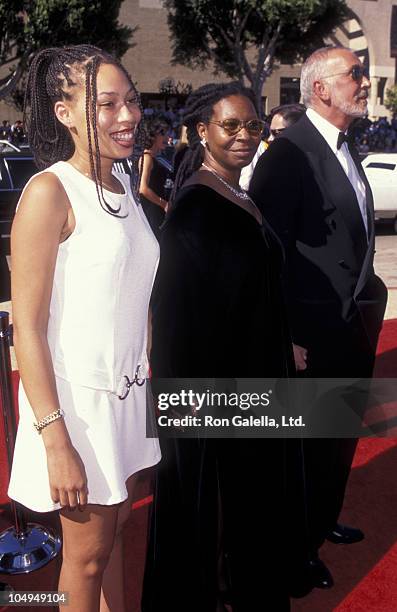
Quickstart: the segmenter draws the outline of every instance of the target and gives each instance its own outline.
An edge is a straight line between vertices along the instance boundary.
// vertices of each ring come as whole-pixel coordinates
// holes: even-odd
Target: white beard
[[[350,117],[365,117],[368,111],[367,106],[363,108],[360,103],[355,103],[353,102],[349,103],[342,99],[338,99],[337,95],[333,100],[333,105],[340,110],[346,115]]]

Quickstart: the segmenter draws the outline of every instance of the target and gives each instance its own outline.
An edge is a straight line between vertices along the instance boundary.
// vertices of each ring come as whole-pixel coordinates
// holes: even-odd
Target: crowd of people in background
[[[384,116],[375,121],[366,118],[357,121],[353,128],[355,144],[358,148],[361,154],[366,154],[370,152],[394,152],[397,147],[397,117],[389,120]],[[149,120],[161,118],[169,128],[169,146],[174,147],[179,141],[182,126],[181,119],[184,111],[183,107],[170,110],[161,111],[150,108],[144,108],[144,117]],[[274,110],[273,108],[266,117],[267,125],[263,136],[265,141],[270,135],[270,123],[272,114]]]
[[[360,121],[354,128],[355,143],[361,154],[366,154],[370,152],[395,152],[397,144],[397,117],[389,121],[384,117],[372,122],[367,118]]]
[[[4,120],[1,122],[0,133],[0,140],[7,141],[15,145],[20,146],[26,144],[27,140],[22,121],[17,119],[12,125],[8,120]]]
[[[397,148],[397,117],[389,121],[385,116],[375,121],[371,121],[367,118],[358,121],[353,128],[354,140],[360,154],[365,155],[371,152],[394,152]],[[144,109],[144,116],[149,125],[154,122],[163,124],[167,130],[167,145],[161,154],[171,162],[177,146],[181,138],[183,107],[162,111],[149,107]],[[26,144],[26,136],[21,119],[17,120],[12,124],[6,119],[1,122],[0,131],[0,140],[6,140],[17,146]],[[263,136],[264,141],[271,137],[270,130],[270,123],[274,108],[266,118],[267,124]]]

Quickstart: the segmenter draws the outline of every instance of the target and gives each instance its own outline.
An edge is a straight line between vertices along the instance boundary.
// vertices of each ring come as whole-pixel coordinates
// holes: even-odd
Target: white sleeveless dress
[[[150,394],[148,387],[148,363],[146,355],[148,308],[159,256],[159,248],[141,207],[136,205],[130,187],[128,176],[114,172],[126,192],[120,195],[104,190],[105,199],[114,208],[120,207],[119,217],[111,216],[100,207],[94,182],[66,162],[58,162],[44,171],[56,174],[68,195],[76,222],[75,230],[67,240],[59,245],[54,275],[47,335],[53,363],[59,400],[72,443],[82,458],[88,479],[88,503],[107,505],[119,503],[127,498],[126,479],[138,471],[158,463],[161,457],[158,439],[146,436],[146,412]],[[36,420],[21,383],[19,393],[19,423],[8,495],[34,511],[45,512],[59,509],[60,505],[51,501],[45,447],[32,422]],[[127,385],[136,378],[138,383]]]

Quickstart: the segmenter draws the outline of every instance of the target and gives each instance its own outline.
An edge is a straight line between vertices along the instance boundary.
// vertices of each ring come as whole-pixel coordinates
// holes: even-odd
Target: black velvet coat
[[[166,221],[161,240],[161,255],[153,302],[153,342],[151,359],[153,375],[161,377],[279,377],[288,375],[291,366],[290,339],[286,329],[280,289],[280,278],[283,250],[271,230],[261,227],[253,216],[206,185],[194,185],[182,189],[173,210]]]
[[[289,333],[286,327],[280,288],[280,270],[282,263],[282,247],[270,229],[261,226],[251,214],[206,185],[198,184],[182,188],[162,231],[160,261],[153,301],[153,340],[151,360],[153,377],[285,377],[293,371]],[[171,609],[175,612],[212,612],[216,609],[219,538],[222,533],[224,551],[228,552],[228,567],[233,587],[233,611],[238,612],[264,609],[264,599],[271,612],[289,610],[289,598],[279,576],[281,562],[277,557],[284,552],[278,525],[285,504],[284,493],[285,444],[283,440],[261,440],[175,439],[161,442],[163,457],[158,471],[143,599],[143,612]]]

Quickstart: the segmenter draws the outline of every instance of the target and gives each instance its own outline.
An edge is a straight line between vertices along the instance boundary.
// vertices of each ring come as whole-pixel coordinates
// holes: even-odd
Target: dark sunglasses
[[[260,136],[265,126],[265,122],[259,119],[254,119],[247,121],[243,121],[235,118],[232,118],[221,121],[208,121],[221,127],[230,135],[236,135],[241,129],[245,128],[247,131],[249,133],[256,136]]]
[[[354,65],[347,71],[333,74],[322,77],[323,78],[328,78],[341,75],[346,75],[344,76],[350,75],[355,82],[361,82],[364,76],[368,79],[369,78],[368,69],[363,66],[358,64]]]
[[[270,129],[270,133],[274,138],[278,136],[281,132],[285,130],[287,128],[280,128],[276,129]]]

